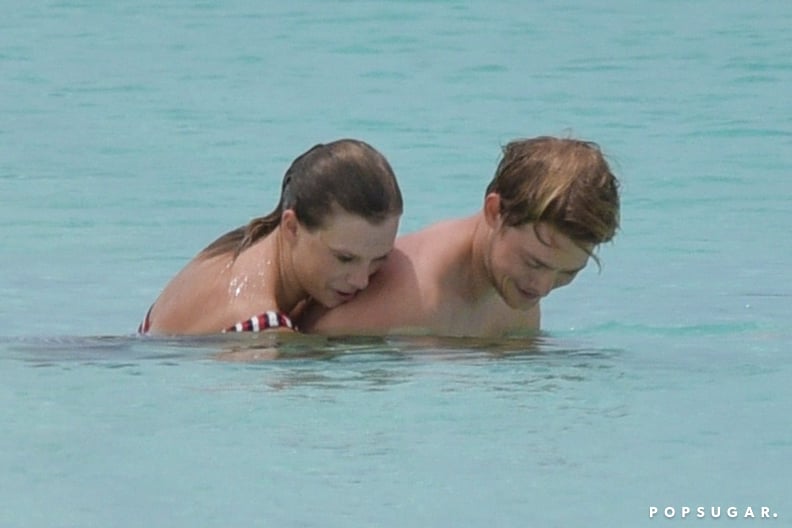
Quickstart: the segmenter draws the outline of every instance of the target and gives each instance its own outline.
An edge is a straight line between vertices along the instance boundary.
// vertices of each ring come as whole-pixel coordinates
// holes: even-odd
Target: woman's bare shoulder
[[[221,330],[217,325],[221,323],[224,307],[228,305],[228,291],[227,282],[222,280],[227,264],[221,258],[205,259],[196,258],[186,265],[165,287],[153,305],[150,316],[151,331],[155,333],[209,333]]]

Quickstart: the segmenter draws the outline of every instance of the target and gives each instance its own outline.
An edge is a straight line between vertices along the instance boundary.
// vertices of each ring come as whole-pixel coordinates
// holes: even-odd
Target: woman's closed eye
[[[337,260],[341,263],[346,264],[351,263],[355,260],[354,256],[348,254],[344,254],[336,253],[335,256]]]

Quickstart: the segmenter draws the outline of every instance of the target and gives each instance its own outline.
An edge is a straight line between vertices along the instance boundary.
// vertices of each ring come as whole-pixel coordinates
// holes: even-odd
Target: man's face
[[[488,262],[489,273],[494,286],[508,306],[515,309],[527,310],[533,307],[552,290],[569,284],[587,264],[591,247],[582,248],[551,225],[546,223],[520,225],[516,227],[504,226],[495,232],[491,241]]]

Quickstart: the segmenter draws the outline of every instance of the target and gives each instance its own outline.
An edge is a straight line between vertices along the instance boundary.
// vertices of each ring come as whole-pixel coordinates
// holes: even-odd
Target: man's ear
[[[280,225],[282,233],[290,243],[294,243],[297,240],[299,223],[295,213],[293,209],[287,209],[282,212],[281,217]]]
[[[487,223],[492,229],[496,230],[500,228],[502,223],[501,207],[502,205],[501,198],[498,193],[493,192],[486,195],[483,210],[485,219]]]

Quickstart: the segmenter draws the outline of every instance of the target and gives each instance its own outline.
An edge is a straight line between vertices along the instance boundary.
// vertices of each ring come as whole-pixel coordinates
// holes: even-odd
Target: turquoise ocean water
[[[164,526],[389,527],[753,526],[792,526],[792,388],[792,285],[792,4],[784,1],[498,1],[312,2],[143,0],[25,2],[4,0],[0,30],[0,527]],[[217,360],[223,352],[269,346],[268,338],[165,340],[136,338],[133,330],[162,286],[193,254],[221,233],[271,209],[290,159],[317,142],[356,136],[384,151],[397,173],[407,202],[401,232],[477,211],[503,145],[512,138],[545,134],[571,135],[599,142],[623,182],[623,230],[600,252],[602,271],[593,266],[544,303],[544,335],[532,342],[407,339],[299,339],[280,344],[288,357],[273,362],[241,363]],[[761,520],[761,506],[775,515]]]

